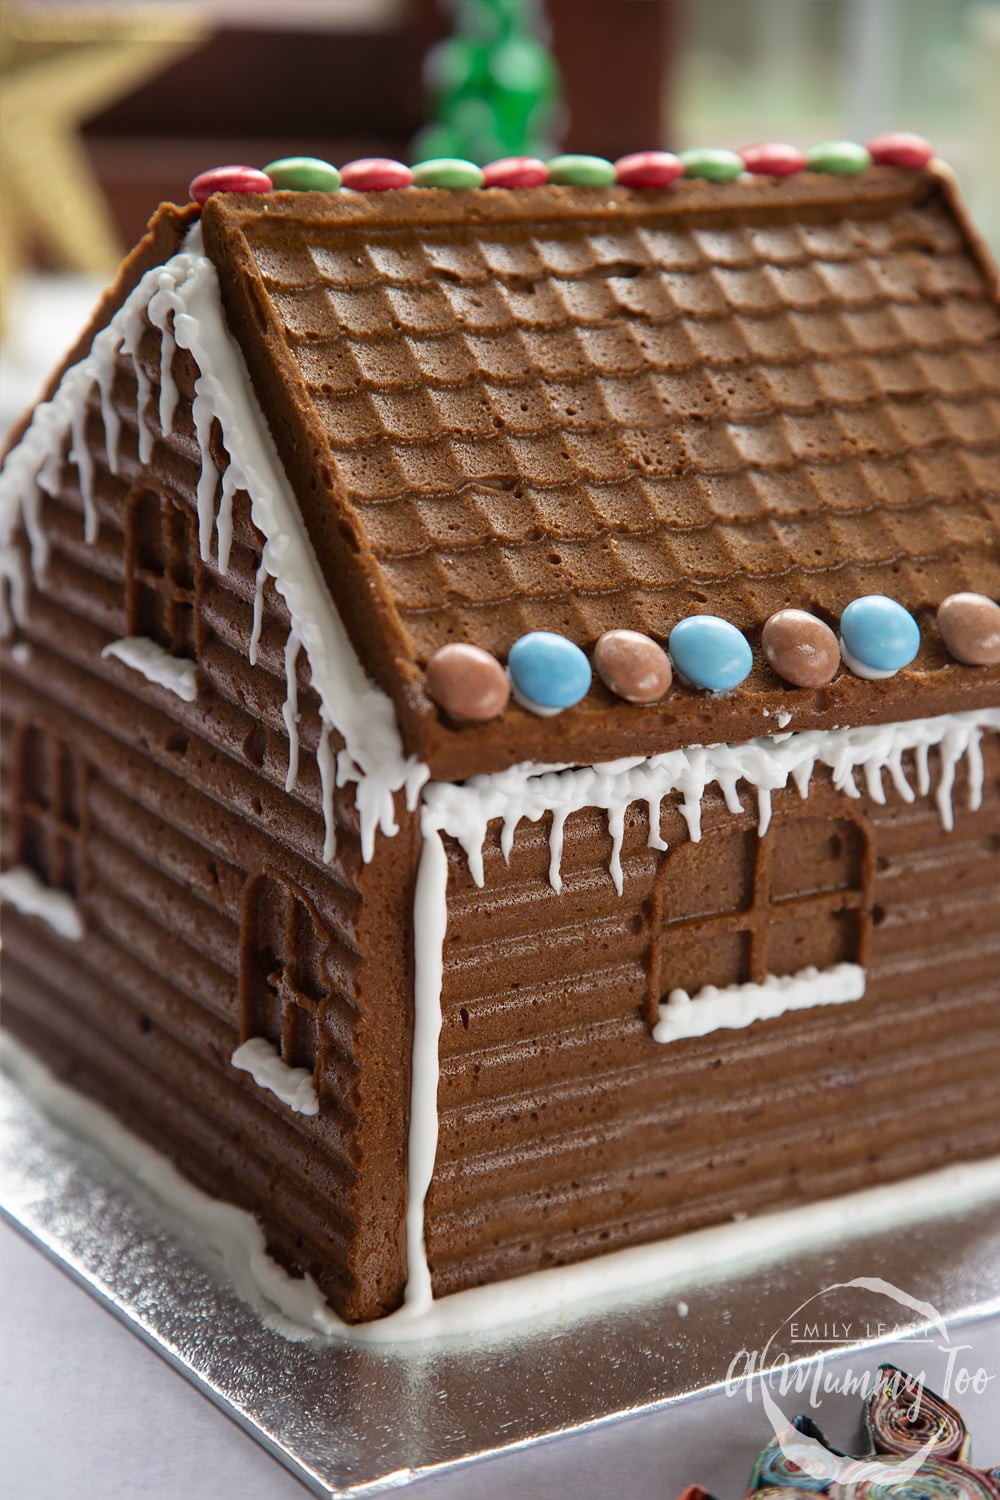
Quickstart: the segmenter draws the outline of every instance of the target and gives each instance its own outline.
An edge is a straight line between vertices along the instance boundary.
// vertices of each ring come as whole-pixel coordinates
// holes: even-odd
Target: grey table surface
[[[71,1495],[77,1500],[177,1500],[213,1500],[236,1494],[243,1500],[296,1500],[307,1492],[258,1446],[91,1298],[7,1226],[0,1226],[0,1267],[2,1271],[2,1473],[6,1493],[21,1500],[50,1500]],[[630,1500],[674,1500],[687,1483],[699,1482],[723,1500],[736,1500],[769,1429],[759,1402],[712,1392],[674,1408],[499,1456],[454,1473],[418,1481],[399,1493],[415,1500],[508,1500],[511,1494],[541,1500],[604,1500],[611,1494]],[[977,1464],[1000,1463],[1000,1313],[948,1331],[962,1369],[984,1371],[985,1388],[954,1397],[974,1434]],[[932,1344],[904,1341],[827,1361],[829,1373],[870,1369],[884,1358],[925,1373],[932,1388],[945,1384],[949,1355],[937,1338]],[[856,1396],[833,1392],[812,1413],[833,1440],[848,1444],[855,1434],[858,1412]]]

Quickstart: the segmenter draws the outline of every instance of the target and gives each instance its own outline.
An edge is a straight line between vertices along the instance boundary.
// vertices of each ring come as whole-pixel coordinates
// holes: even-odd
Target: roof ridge
[[[842,206],[883,208],[891,201],[921,203],[940,185],[940,174],[932,167],[920,170],[874,166],[863,173],[850,176],[811,172],[779,180],[749,176],[721,184],[698,178],[684,179],[665,189],[639,189],[615,185],[602,188],[547,184],[514,192],[491,189],[393,189],[376,193],[277,190],[269,193],[228,194],[209,197],[201,211],[206,220],[223,210],[229,218],[346,227],[365,225],[382,229],[418,227],[423,230],[461,226],[476,228],[489,224],[532,225],[541,231],[548,224],[602,222],[611,219],[687,218],[693,214],[771,212],[779,204],[797,212]]]

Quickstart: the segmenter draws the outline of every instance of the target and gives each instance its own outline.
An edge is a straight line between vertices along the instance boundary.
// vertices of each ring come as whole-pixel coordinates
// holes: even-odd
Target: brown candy
[[[455,643],[442,646],[429,659],[426,669],[426,684],[429,695],[437,705],[452,717],[469,721],[484,722],[498,717],[506,708],[510,695],[510,683],[504,668],[489,652],[470,644]]]
[[[800,609],[784,609],[772,615],[764,626],[761,639],[763,653],[775,674],[792,685],[808,688],[817,688],[830,682],[840,668],[840,649],[837,637],[829,627],[816,617]]]
[[[973,665],[1000,665],[1000,605],[984,595],[968,592],[961,592],[949,596],[938,606],[937,619],[941,636],[950,654],[960,662]]]
[[[672,683],[672,667],[667,653],[649,637],[630,630],[618,629],[605,633],[596,644],[593,660],[594,667],[606,684],[614,693],[630,702],[641,704],[654,703],[666,694]]]

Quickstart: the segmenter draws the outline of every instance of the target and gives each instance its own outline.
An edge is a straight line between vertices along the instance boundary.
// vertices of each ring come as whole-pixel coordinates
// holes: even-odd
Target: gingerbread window
[[[127,635],[151,639],[167,651],[181,657],[195,658],[196,585],[198,561],[192,515],[171,499],[144,488],[130,494],[126,517]]]
[[[42,883],[77,898],[81,887],[85,810],[85,767],[80,757],[67,743],[39,725],[28,724],[19,729],[15,753],[15,774],[17,785],[16,863],[30,869]]]
[[[762,839],[754,829],[714,830],[697,843],[678,844],[663,860],[655,888],[652,914],[653,938],[650,968],[649,1017],[655,1021],[661,1001],[675,989],[693,995],[705,988],[764,983],[769,976],[788,976],[810,968],[825,970],[844,963],[864,964],[868,948],[870,863],[867,835],[862,820],[848,815],[833,819],[794,814],[777,816]]]
[[[317,1059],[319,1015],[330,988],[326,976],[328,939],[308,898],[288,881],[267,874],[251,881],[244,900],[240,974],[241,1042],[260,1036],[269,1040],[288,1067],[314,1070]]]

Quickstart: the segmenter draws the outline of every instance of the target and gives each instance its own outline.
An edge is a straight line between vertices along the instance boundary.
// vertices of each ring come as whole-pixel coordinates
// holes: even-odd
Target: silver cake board
[[[830,1286],[861,1275],[905,1287],[912,1305],[896,1307],[890,1339],[929,1327],[927,1305],[949,1324],[1000,1308],[1000,1200],[993,1199],[851,1239],[776,1255],[765,1265],[714,1275],[665,1294],[648,1289],[626,1300],[591,1302],[539,1327],[526,1324],[458,1340],[431,1340],[388,1347],[321,1338],[291,1341],[268,1326],[236,1294],[220,1262],[198,1239],[97,1148],[63,1131],[7,1077],[0,1092],[3,1212],[27,1237],[321,1497],[357,1497],[386,1493],[429,1473],[456,1467],[498,1452],[662,1408],[720,1385],[736,1351],[758,1349],[798,1306]]]

